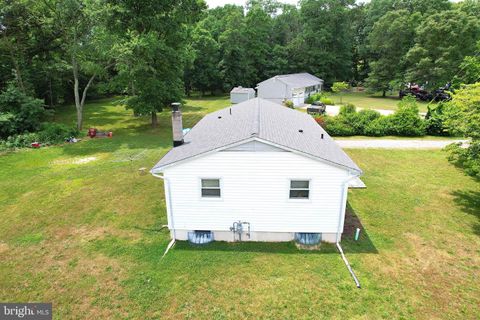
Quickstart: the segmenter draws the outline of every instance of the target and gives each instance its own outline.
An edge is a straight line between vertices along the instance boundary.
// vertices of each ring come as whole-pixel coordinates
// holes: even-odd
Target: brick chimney
[[[172,110],[172,120],[173,142],[173,146],[176,147],[181,145],[184,143],[183,136],[183,132],[182,115],[180,109],[180,103],[176,102],[175,102],[171,104]]]

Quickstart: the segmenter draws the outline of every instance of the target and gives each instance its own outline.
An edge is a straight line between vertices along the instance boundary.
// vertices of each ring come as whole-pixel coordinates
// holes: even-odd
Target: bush
[[[287,107],[293,109],[294,107],[294,103],[290,100],[285,100],[283,104]]]
[[[63,124],[53,123],[43,123],[39,132],[38,131],[39,142],[46,144],[55,144],[64,142],[67,138],[78,136],[79,132],[77,129],[67,126]]]
[[[5,90],[0,95],[0,114],[3,114],[2,119],[3,125],[7,125],[10,129],[8,133],[0,129],[0,138],[4,138],[12,134],[35,131],[39,130],[41,119],[47,114],[44,104],[42,100],[33,98],[22,92],[12,84],[9,84]],[[5,117],[5,114],[9,114],[8,121]]]
[[[446,109],[448,108],[448,104],[441,102],[435,106],[428,106],[428,110],[425,118],[426,126],[426,130],[427,134],[431,135],[440,136],[445,136],[450,135],[448,128],[445,123],[448,117],[446,113]]]
[[[410,96],[407,96],[399,103],[398,108],[395,112],[391,117],[391,131],[393,135],[404,136],[422,136],[426,134],[426,128],[425,121],[421,118],[419,114],[419,110],[414,97]]]
[[[348,103],[340,107],[339,114],[341,116],[346,116],[350,114],[354,114],[356,113],[356,109],[355,105],[351,104],[352,103]]]
[[[4,150],[20,148],[29,147],[31,146],[31,143],[36,142],[40,139],[37,133],[25,133],[27,134],[23,134],[12,136],[10,136],[5,140],[0,141],[0,150]]]
[[[366,132],[366,127],[375,120],[380,118],[381,114],[377,111],[368,109],[363,109],[357,113],[353,123],[352,124],[352,125],[357,133],[357,134],[362,135],[367,135]]]
[[[364,135],[369,136],[382,136],[389,135],[391,131],[390,132],[391,126],[390,117],[388,116],[379,116],[366,125],[364,129]]]
[[[34,133],[28,133],[9,136],[6,140],[0,140],[0,151],[11,149],[30,147],[33,142],[38,142],[42,144],[56,144],[64,142],[67,138],[74,137],[78,136],[79,132],[76,128],[69,127],[65,125],[61,124],[53,123],[42,123],[40,132]]]
[[[321,99],[320,97],[320,101],[326,105],[334,105],[334,101],[330,98],[326,97],[322,97]]]
[[[336,117],[330,117],[326,119],[325,124],[325,128],[328,133],[333,136],[350,136],[355,135],[355,131],[353,127],[343,121],[345,120],[338,116]]]
[[[323,128],[325,129],[326,127],[326,117],[324,116],[317,116],[319,117],[315,117],[315,121]]]

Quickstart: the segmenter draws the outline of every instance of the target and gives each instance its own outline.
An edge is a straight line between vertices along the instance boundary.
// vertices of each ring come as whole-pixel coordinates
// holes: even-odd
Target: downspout
[[[173,238],[168,245],[162,257],[163,258],[174,245],[175,243],[176,238],[176,234],[174,224],[173,214],[172,210],[171,199],[171,194],[170,183],[169,179],[161,175],[151,172],[152,176],[156,177],[157,178],[163,179],[167,187],[168,192],[167,197],[167,204],[169,215],[170,224],[172,229],[171,229],[173,234]]]
[[[347,183],[354,179],[359,177],[360,173],[350,176],[346,180],[342,181],[341,206],[339,217],[336,240],[336,246],[341,255],[342,259],[355,282],[357,288],[361,288],[359,281],[349,263],[346,257],[340,244],[340,234],[342,222],[342,217],[344,220],[346,208],[346,197],[348,190]]]

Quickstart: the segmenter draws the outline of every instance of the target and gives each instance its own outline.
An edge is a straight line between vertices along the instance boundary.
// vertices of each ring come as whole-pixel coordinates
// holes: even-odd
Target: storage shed
[[[235,87],[231,90],[230,95],[230,100],[232,104],[236,104],[239,103],[255,98],[255,90],[252,88],[244,88],[240,86],[239,87]]]

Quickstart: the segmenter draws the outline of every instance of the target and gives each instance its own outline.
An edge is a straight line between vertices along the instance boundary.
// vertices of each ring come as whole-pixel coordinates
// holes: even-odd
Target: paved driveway
[[[466,147],[468,144],[468,140],[454,140],[450,139],[442,140],[423,140],[407,139],[403,140],[391,139],[360,139],[356,140],[352,139],[336,139],[337,144],[344,148],[358,148],[362,149],[367,148],[394,149],[441,149],[448,145],[452,143],[462,143],[463,147]]]

